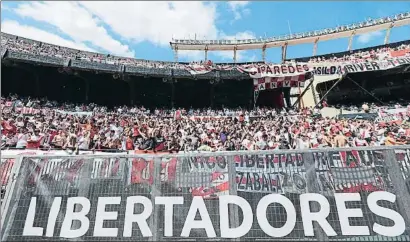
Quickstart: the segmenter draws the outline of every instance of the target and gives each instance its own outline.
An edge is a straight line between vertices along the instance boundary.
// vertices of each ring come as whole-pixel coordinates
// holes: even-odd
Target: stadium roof
[[[211,51],[228,50],[232,51],[237,50],[242,50],[259,49],[284,46],[297,45],[307,43],[312,43],[329,40],[343,38],[348,38],[352,36],[402,26],[410,24],[410,12],[408,12],[389,17],[368,21],[361,23],[355,24],[317,31],[313,31],[285,36],[261,39],[235,40],[174,40],[169,44],[173,50],[196,50]]]

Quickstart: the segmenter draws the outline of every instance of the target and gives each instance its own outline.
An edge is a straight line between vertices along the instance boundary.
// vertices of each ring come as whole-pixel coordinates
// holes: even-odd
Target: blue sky
[[[215,39],[248,38],[289,34],[288,20],[292,33],[315,30],[363,21],[367,18],[383,17],[410,10],[410,1],[396,2],[387,1],[343,2],[308,1],[300,2],[259,2],[241,1],[219,2],[57,2],[1,2],[2,31],[42,41],[74,48],[142,59],[173,61],[173,53],[168,43],[173,37],[182,39],[191,37]],[[385,31],[355,37],[353,44],[354,49],[383,44]],[[348,38],[318,43],[317,55],[347,50]],[[288,47],[288,58],[311,56],[313,48],[312,44]],[[409,39],[410,27],[406,26],[391,30],[390,43]],[[261,50],[242,51],[238,56],[240,61],[254,61],[261,60]],[[232,62],[233,52],[210,52],[209,58],[215,62]],[[182,52],[179,57],[180,61],[200,60],[204,58],[203,52]],[[266,50],[267,61],[280,62],[280,48]]]

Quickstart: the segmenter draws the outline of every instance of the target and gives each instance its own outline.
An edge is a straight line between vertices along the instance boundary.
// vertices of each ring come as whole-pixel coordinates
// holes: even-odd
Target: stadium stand
[[[186,63],[140,60],[70,49],[2,33],[1,40],[2,75],[1,112],[1,142],[2,156],[0,166],[1,206],[1,241],[66,241],[70,239],[85,241],[162,241],[167,240],[190,241],[214,241],[218,239],[288,241],[409,241],[410,201],[410,121],[408,41],[348,52],[291,60],[287,64],[274,67],[288,71],[292,65],[300,69],[308,64],[339,66],[340,62],[358,63],[359,68],[378,66],[378,71],[343,73],[330,73],[330,81],[318,83],[312,90],[317,90],[319,103],[310,107],[285,107],[283,98],[288,99],[291,87],[285,85],[256,94],[262,78],[252,78],[251,71],[269,67],[268,63],[213,63],[209,61]],[[324,232],[312,222],[310,233],[306,222],[311,210],[325,209],[315,215],[330,225]],[[329,117],[324,114],[324,109],[343,104],[344,113]],[[179,202],[172,205],[175,209],[170,222],[165,219],[169,206],[159,206],[162,198],[166,205],[177,198]],[[345,232],[346,224],[368,228],[368,232]],[[229,201],[240,201],[241,207],[222,204],[223,195],[230,195]],[[246,220],[256,219],[238,233],[229,233]],[[310,71],[302,77],[313,81],[319,72]],[[385,68],[377,61],[391,62],[392,68]],[[133,225],[136,217],[149,215]],[[284,227],[289,221],[295,223],[285,231]],[[208,225],[206,229],[197,228],[199,223]],[[316,33],[323,35],[344,29]],[[353,209],[345,202],[355,202]],[[373,26],[378,21],[367,21]]]
[[[292,60],[288,59],[287,62],[307,62],[311,63],[330,62],[357,62],[357,63],[370,61],[375,60],[380,60],[387,59],[392,57],[405,56],[410,56],[410,41],[406,40],[407,41],[403,41],[390,44],[371,47],[355,50],[329,54],[312,57],[299,58]]]
[[[183,80],[177,81],[173,72],[160,74],[162,69],[186,70],[190,63],[173,63],[137,60],[74,50],[9,35],[2,35],[2,46],[6,49],[3,74],[3,93],[17,93],[21,94],[2,98],[2,105],[5,116],[2,122],[3,147],[32,148],[96,149],[133,150],[167,150],[171,151],[267,149],[313,147],[335,147],[371,145],[392,144],[404,144],[409,142],[407,134],[410,130],[406,123],[400,124],[408,118],[408,110],[406,100],[398,106],[372,104],[369,112],[379,114],[391,109],[398,110],[390,122],[382,122],[374,116],[368,120],[356,122],[346,127],[343,120],[322,118],[318,108],[284,112],[270,108],[263,108],[247,111],[246,108],[252,108],[250,88],[246,81],[228,80],[222,74],[218,87],[222,96],[216,105],[212,103],[215,98],[215,87],[205,76],[204,81],[186,81],[182,86],[178,86]],[[337,56],[340,61],[375,54],[372,58],[385,58],[385,54],[408,49],[408,41],[385,46],[379,46],[372,49],[357,50],[351,53],[340,53],[325,57],[320,57],[316,60],[326,61]],[[138,94],[132,93],[128,96],[130,83],[137,84],[124,78],[123,66],[153,70],[142,74],[138,88]],[[329,95],[325,105],[333,104],[338,97],[348,101],[347,94],[357,91],[350,85],[341,83],[334,95]],[[205,90],[212,97],[198,100],[197,95],[203,96]],[[20,80],[34,77],[35,81],[29,82]],[[174,95],[176,91],[181,96],[180,102]],[[221,109],[197,109],[211,106]],[[235,99],[233,93],[243,93]],[[309,122],[304,121],[308,117],[315,117]],[[242,125],[247,123],[253,124],[250,128]],[[153,122],[157,117],[161,117],[161,121]],[[368,73],[358,73],[357,75],[371,75]],[[323,83],[318,89],[331,83]],[[295,60],[302,63],[306,58]],[[67,103],[70,99],[78,104]],[[98,72],[105,72],[110,74],[94,74]],[[6,79],[15,79],[12,84]],[[46,66],[38,66],[42,61]],[[35,62],[37,56],[41,62]],[[19,57],[26,63],[19,62]],[[245,66],[253,63],[242,63]],[[170,82],[174,87],[169,89]]]

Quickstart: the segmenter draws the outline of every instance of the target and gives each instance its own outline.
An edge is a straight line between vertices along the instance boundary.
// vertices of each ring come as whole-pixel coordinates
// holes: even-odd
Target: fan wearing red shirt
[[[126,140],[126,150],[133,150],[134,148],[134,143],[132,137],[133,136],[128,136]]]
[[[1,126],[2,124],[3,129],[2,134],[6,135],[9,134],[15,134],[17,132],[17,128],[14,123],[14,120],[10,120],[8,121],[2,121]]]

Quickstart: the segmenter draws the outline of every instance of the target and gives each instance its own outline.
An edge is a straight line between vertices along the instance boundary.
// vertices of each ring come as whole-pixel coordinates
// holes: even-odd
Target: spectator
[[[76,150],[133,150],[141,152],[180,152],[203,151],[263,150],[272,149],[306,149],[311,148],[398,145],[407,143],[410,131],[409,126],[404,122],[396,122],[401,119],[408,119],[408,113],[401,113],[394,122],[380,122],[376,120],[345,120],[334,118],[324,118],[317,114],[315,110],[309,109],[294,110],[278,112],[267,108],[257,108],[253,110],[233,109],[213,110],[181,109],[181,117],[177,121],[174,117],[175,110],[149,110],[142,107],[125,107],[111,109],[93,104],[87,105],[59,104],[52,101],[29,98],[24,98],[13,95],[7,98],[2,98],[2,104],[12,101],[24,105],[36,103],[36,107],[30,113],[22,113],[18,107],[14,106],[1,123],[2,131],[2,148],[10,149],[15,148],[44,148]],[[386,110],[390,107],[379,107],[369,104],[369,112],[378,112],[378,110]],[[248,117],[242,122],[238,122],[241,116]]]

